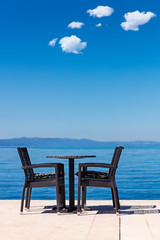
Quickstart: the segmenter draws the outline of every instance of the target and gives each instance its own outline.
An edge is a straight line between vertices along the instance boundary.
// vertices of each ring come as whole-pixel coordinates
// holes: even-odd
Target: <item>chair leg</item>
[[[113,191],[112,187],[111,189],[112,197],[113,205],[114,209],[115,207],[115,201]]]
[[[23,212],[24,198],[25,193],[25,189],[26,189],[24,185],[22,192],[21,205],[20,211],[21,215]]]
[[[60,205],[60,209],[62,206],[62,186],[60,186],[59,189],[59,197]]]
[[[115,190],[116,188],[116,192],[118,204],[118,209],[120,209],[120,204],[119,199],[118,188],[116,186]]]
[[[58,183],[56,186],[56,191],[57,205],[57,214],[60,214],[60,188]]]
[[[62,199],[61,198],[62,206],[64,209],[66,207],[65,202],[65,185],[62,185],[61,189],[62,193],[61,197]]]
[[[60,206],[63,208],[67,207],[65,205],[65,186],[64,171],[64,165],[61,165],[60,170],[61,168],[61,173],[63,177],[63,183],[60,187]]]
[[[81,189],[80,182],[78,179],[78,195],[77,208],[77,215],[80,215],[80,210],[81,212],[80,207],[80,195]]]
[[[27,205],[27,209],[31,208],[30,207],[30,203],[31,197],[32,188],[29,188],[28,201]]]
[[[27,188],[26,198],[25,203],[25,208],[27,208],[28,204],[29,191],[29,188]]]
[[[82,189],[82,206],[83,210],[86,204],[86,192],[87,188],[83,186]]]
[[[113,188],[113,193],[114,197],[115,205],[116,214],[118,214],[118,201],[116,192],[116,188],[113,184],[112,190]]]

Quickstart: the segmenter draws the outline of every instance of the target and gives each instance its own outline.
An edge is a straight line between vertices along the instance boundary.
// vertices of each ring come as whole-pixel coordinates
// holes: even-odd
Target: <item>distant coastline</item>
[[[150,145],[160,145],[160,142],[152,141],[106,141],[96,141],[88,139],[80,139],[60,138],[36,138],[38,137],[32,138],[22,137],[22,138],[2,139],[0,139],[0,147],[15,147],[19,146],[38,147],[103,147],[119,145],[126,145],[124,146],[131,145],[145,145],[143,146]]]

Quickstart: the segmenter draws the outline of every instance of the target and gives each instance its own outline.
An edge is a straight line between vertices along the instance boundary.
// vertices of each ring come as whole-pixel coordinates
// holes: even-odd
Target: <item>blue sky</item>
[[[0,120],[0,138],[27,137],[55,137],[86,138],[109,141],[120,140],[153,140],[160,141],[160,49],[159,45],[160,39],[160,3],[156,0],[137,1],[119,0],[65,1],[41,0],[16,1],[6,0],[1,2],[0,15]],[[124,14],[137,11],[142,12],[151,12],[156,15],[145,24],[139,26],[139,31],[129,30],[124,30],[120,24],[125,21]],[[63,37],[77,36],[82,42],[86,42],[87,46],[79,54],[63,52],[59,42]],[[115,10],[110,16],[99,18],[88,15],[87,10],[96,8],[98,6],[109,6]],[[79,29],[72,29],[66,26],[75,20],[85,24]],[[49,46],[49,42],[55,38],[59,38],[54,47]],[[102,23],[102,27],[95,27],[97,23]]]

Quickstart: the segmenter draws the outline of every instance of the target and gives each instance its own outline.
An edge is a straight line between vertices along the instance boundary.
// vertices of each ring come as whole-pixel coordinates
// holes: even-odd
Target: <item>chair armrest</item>
[[[25,166],[22,166],[22,169],[25,169],[23,170],[28,169],[38,168],[49,167],[54,167],[55,168],[59,166],[59,167],[63,164],[57,163],[43,163],[39,164],[33,164]]]
[[[96,167],[105,168],[109,168],[116,169],[117,167],[111,164],[99,163],[80,163],[79,166],[80,170],[82,167]]]

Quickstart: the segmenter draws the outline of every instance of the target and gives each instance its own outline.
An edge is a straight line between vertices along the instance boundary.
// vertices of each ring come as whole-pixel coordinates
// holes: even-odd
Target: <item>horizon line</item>
[[[160,139],[159,141],[157,140],[95,140],[88,138],[77,138],[61,137],[28,137],[22,136],[24,137],[20,137],[4,138],[0,138],[0,140],[6,140],[21,139],[60,139],[75,140],[86,140],[100,142],[155,142],[160,143]]]

